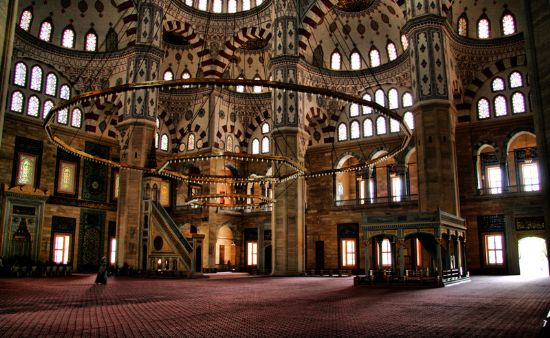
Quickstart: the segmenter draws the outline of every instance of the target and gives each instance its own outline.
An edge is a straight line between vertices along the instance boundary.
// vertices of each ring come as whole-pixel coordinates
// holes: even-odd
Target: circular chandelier
[[[343,172],[361,171],[371,167],[378,162],[394,156],[406,148],[412,137],[412,132],[399,114],[374,102],[344,93],[323,88],[291,83],[254,79],[191,78],[185,79],[141,82],[125,84],[101,90],[90,91],[79,95],[71,99],[60,103],[51,109],[45,119],[43,126],[50,140],[59,147],[68,152],[88,160],[124,170],[136,170],[151,174],[156,174],[191,183],[206,184],[229,184],[237,186],[258,183],[279,183],[289,181],[300,177],[311,178]],[[317,95],[324,98],[329,98],[346,103],[352,103],[373,108],[378,113],[397,121],[405,137],[400,144],[389,150],[386,154],[367,160],[355,165],[312,172],[307,172],[303,164],[286,156],[224,152],[211,149],[184,154],[177,154],[170,157],[158,168],[147,168],[101,158],[87,153],[66,142],[55,133],[53,118],[62,110],[113,94],[124,93],[150,89],[169,90],[208,87],[223,88],[232,86],[240,86],[253,87],[258,86],[290,92]],[[220,175],[198,174],[185,173],[171,168],[174,164],[207,161],[215,159],[248,162],[265,162],[273,167],[277,166],[281,169],[271,175],[260,175],[254,174],[243,177],[237,177]],[[241,194],[211,194],[196,197],[192,204],[224,208],[242,205],[254,208],[273,203],[274,199],[259,195]],[[225,202],[226,197],[230,203]],[[240,204],[235,201],[244,202]]]

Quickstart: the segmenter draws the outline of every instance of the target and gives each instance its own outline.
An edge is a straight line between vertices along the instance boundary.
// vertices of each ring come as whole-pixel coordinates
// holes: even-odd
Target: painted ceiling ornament
[[[347,12],[359,12],[364,10],[368,8],[374,0],[339,0],[335,7],[339,9],[339,10]]]

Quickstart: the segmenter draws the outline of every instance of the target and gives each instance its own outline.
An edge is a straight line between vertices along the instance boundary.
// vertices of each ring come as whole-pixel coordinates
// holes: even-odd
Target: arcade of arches
[[[539,47],[545,20],[534,20],[550,10],[543,0],[530,2],[481,0],[448,1],[392,0],[350,1],[324,0],[291,1],[273,0],[151,0],[71,1],[11,0],[2,6],[2,56],[0,165],[0,254],[6,264],[57,264],[82,272],[96,269],[102,256],[107,256],[112,266],[136,272],[196,274],[227,270],[279,275],[294,275],[350,272],[370,279],[403,280],[408,277],[465,278],[470,274],[548,274],[547,157],[550,130],[543,117],[550,115],[548,99],[550,57]],[[294,83],[341,92],[387,107],[403,118],[402,123],[373,108],[318,95],[256,85],[210,86],[181,85],[177,88],[115,93],[84,101],[56,113],[51,123],[56,134],[87,154],[137,167],[157,169],[170,158],[216,152],[247,154],[254,160],[270,155],[285,156],[303,165],[307,174],[285,182],[256,180],[242,184],[232,184],[242,177],[271,177],[285,171],[267,162],[217,158],[179,163],[171,168],[191,176],[212,175],[226,178],[222,185],[178,179],[156,173],[122,169],[87,160],[52,143],[42,126],[53,106],[83,93],[129,83],[195,78],[261,80]],[[412,139],[396,156],[386,156],[405,139],[404,127],[412,130]],[[240,206],[229,208],[231,198],[240,198]],[[196,201],[208,195],[212,206]],[[254,204],[255,198],[276,201]],[[329,175],[306,175],[326,170]],[[368,167],[359,165],[381,158]],[[341,170],[356,165],[358,170]]]

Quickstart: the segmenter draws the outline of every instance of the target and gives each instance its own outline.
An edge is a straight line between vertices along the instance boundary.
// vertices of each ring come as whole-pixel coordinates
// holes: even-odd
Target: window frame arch
[[[33,14],[32,7],[26,7],[21,13],[19,17],[18,24],[18,26],[22,29],[27,32],[29,32],[32,26],[32,22],[34,17]],[[27,12],[30,16],[30,17],[27,24],[25,24],[26,28],[23,27],[23,17]]]
[[[376,119],[376,135],[385,135],[388,133],[387,126],[387,121],[385,117],[383,116],[378,116]],[[382,124],[378,121],[383,121],[383,127],[384,128],[379,128]],[[383,131],[380,130],[383,129]]]
[[[80,129],[82,126],[82,121],[83,115],[82,111],[79,107],[75,107],[71,112],[70,122],[70,126],[74,128]]]
[[[260,148],[260,142],[258,138],[254,138],[251,143],[251,152],[253,155],[258,154],[260,154],[261,149]]]
[[[84,50],[87,51],[93,52],[98,51],[98,36],[94,29],[92,28],[88,30],[89,31],[85,34],[84,41]],[[89,46],[90,36],[93,36],[95,39],[94,46],[93,44],[93,49],[90,49]]]
[[[168,151],[169,147],[169,138],[167,134],[165,133],[163,133],[160,138],[159,147],[161,151]]]
[[[486,97],[481,97],[477,100],[476,105],[476,115],[478,120],[483,120],[491,118],[492,114],[491,111],[491,101]],[[480,108],[480,103],[483,102],[484,102],[485,107],[483,107],[487,109],[487,116],[483,117],[479,114],[481,113]]]
[[[395,44],[390,40],[388,40],[386,46],[386,50],[388,58],[389,61],[393,61],[397,59],[398,55],[397,48]],[[391,51],[390,49],[391,46]]]
[[[13,84],[20,87],[25,87],[27,84],[28,67],[24,62],[20,61],[15,64],[13,77],[12,80]],[[22,83],[18,83],[18,76],[20,71],[24,73],[21,75],[22,79]]]
[[[400,108],[399,103],[399,93],[397,89],[392,87],[388,91],[387,97],[388,101],[388,108],[391,109],[398,109]]]
[[[372,107],[368,106],[362,106],[362,115],[370,115],[374,112],[373,111]],[[362,99],[366,101],[372,102],[372,95],[369,93],[365,93],[364,95],[363,93]]]
[[[331,55],[330,64],[332,70],[341,70],[342,68],[342,57],[340,52],[336,49]],[[337,60],[336,58],[337,56]]]
[[[43,87],[44,72],[42,68],[38,65],[34,65],[31,69],[30,75],[29,88],[30,89],[34,91],[41,92]],[[35,78],[35,70],[39,71],[40,73],[36,76],[40,78]]]
[[[506,83],[504,79],[502,77],[498,76],[491,81],[491,91],[494,93],[504,91],[506,88]],[[495,89],[495,84],[498,80],[502,86],[502,89]]]
[[[370,137],[374,136],[375,133],[374,128],[374,124],[371,118],[365,118],[363,121],[362,125],[363,133],[363,137]],[[369,129],[371,130],[367,130],[367,127],[371,128]]]
[[[358,50],[353,50],[351,54],[350,55],[350,66],[351,70],[360,70],[362,67],[362,60],[361,55]]]
[[[163,74],[163,80],[168,81],[170,81],[174,79],[174,72],[170,69],[172,68],[168,68]]]
[[[468,37],[469,29],[469,22],[467,14],[464,12],[465,13],[461,14],[457,21],[457,32],[459,36]],[[461,34],[461,21],[464,20],[465,26],[464,30],[464,34]]]
[[[51,72],[46,75],[46,78],[44,88],[44,94],[54,97],[56,96],[57,92],[57,90],[58,78],[56,74],[52,72]],[[53,84],[52,86],[50,81],[53,79]],[[52,87],[53,91],[49,89]]]
[[[261,133],[264,134],[268,134],[270,131],[271,130],[270,125],[266,122],[264,122],[261,127]]]
[[[28,97],[27,102],[27,106],[26,113],[25,115],[36,118],[40,118],[40,109],[41,103],[40,98],[36,95],[32,95]],[[31,104],[35,106],[35,110],[32,115],[30,109],[31,108]],[[31,100],[37,103],[31,103]]]
[[[476,30],[477,34],[476,35],[478,39],[490,39],[492,35],[491,26],[491,22],[488,16],[485,13],[481,15],[477,22],[476,26]],[[487,36],[482,35],[481,29],[480,25],[482,21],[487,21]]]
[[[517,21],[515,16],[511,11],[507,10],[505,10],[502,15],[500,21],[500,25],[501,31],[503,36],[508,36],[516,34],[518,32],[517,27]],[[506,33],[505,21],[504,21],[506,17],[510,17],[512,21],[511,21],[513,25],[513,31],[508,33]]]
[[[54,30],[54,27],[53,22],[51,18],[46,18],[46,19],[42,21],[39,28],[38,37],[40,40],[51,43]],[[49,25],[49,32],[47,32],[47,38],[43,36],[43,31],[45,23]]]
[[[505,95],[496,95],[493,99],[494,113],[495,117],[501,117],[508,116],[508,101]],[[504,109],[503,112],[499,112],[499,108]]]
[[[403,93],[401,97],[401,105],[403,108],[412,107],[414,104],[414,99],[412,93],[408,91],[407,91]],[[410,105],[408,101],[410,97]]]
[[[19,113],[23,113],[25,109],[25,97],[24,93],[19,90],[16,90],[11,93],[10,98],[10,103],[9,110],[10,112]],[[19,103],[19,107],[18,109],[14,109],[14,97],[17,95]]]
[[[63,29],[61,37],[61,46],[65,48],[73,49],[75,48],[76,38],[76,32],[73,26],[69,25]],[[70,42],[70,46],[66,45],[66,38],[71,38]],[[68,36],[67,34],[72,34],[72,36]]]
[[[337,132],[337,138],[339,142],[347,141],[349,137],[348,136],[348,131],[347,124],[343,122],[342,122],[338,125]]]
[[[64,84],[59,87],[59,98],[65,100],[69,100],[71,96],[71,89],[69,85],[65,84]],[[68,96],[65,99],[64,91],[66,87]]]
[[[188,136],[187,141],[187,149],[190,151],[195,150],[195,142],[196,144],[195,135],[192,133],[191,132]]]
[[[415,128],[414,118],[414,114],[410,111],[406,111],[403,116],[403,120],[404,122],[410,130],[414,130]]]
[[[519,71],[512,71],[508,77],[509,87],[511,89],[521,88],[525,86],[523,74]],[[520,82],[521,80],[521,84],[519,85],[514,85],[513,83],[513,79],[512,77],[517,74],[519,77]]]
[[[269,136],[264,136],[263,138],[262,136],[261,146],[261,150],[262,154],[269,153],[271,150],[271,145]]]
[[[379,50],[374,46],[372,46],[369,52],[369,59],[370,67],[373,68],[380,66],[382,64],[381,60],[381,56]],[[373,60],[373,57],[376,56],[377,60]],[[375,61],[377,62],[372,62]]]
[[[512,115],[527,113],[527,101],[524,93],[520,91],[517,91],[513,93],[510,98],[511,100],[512,111]],[[522,101],[523,109],[523,111],[516,111],[516,106],[515,101],[516,103],[516,97],[521,97]]]
[[[349,126],[350,131],[349,132],[350,140],[355,140],[361,138],[361,125],[359,121],[354,119],[350,123],[350,128]],[[355,138],[354,135],[354,129],[356,132]]]
[[[55,103],[50,99],[46,99],[48,100],[45,100],[42,106],[42,119],[45,119],[47,115],[55,105]],[[49,108],[46,112],[46,110],[49,106]]]

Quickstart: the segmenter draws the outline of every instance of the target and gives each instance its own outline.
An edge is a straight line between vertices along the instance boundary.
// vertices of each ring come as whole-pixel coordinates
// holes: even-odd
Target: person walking
[[[107,272],[108,274],[107,267],[107,259],[105,255],[101,260],[95,282],[95,284],[101,284],[106,285],[107,283]]]

